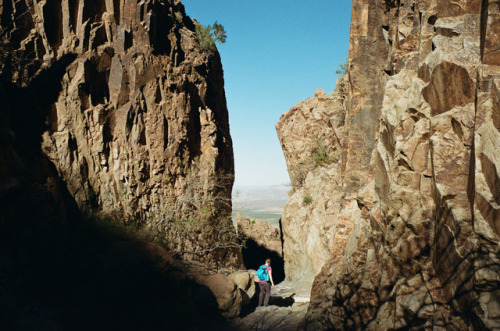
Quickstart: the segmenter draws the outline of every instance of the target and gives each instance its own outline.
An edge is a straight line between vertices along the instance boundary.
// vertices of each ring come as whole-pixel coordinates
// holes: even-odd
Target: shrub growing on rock
[[[211,27],[211,25],[203,26],[200,22],[195,22],[196,32],[201,48],[205,51],[212,53],[214,52],[216,48],[215,44],[218,43],[222,44],[225,43],[227,36],[223,26],[216,21]]]

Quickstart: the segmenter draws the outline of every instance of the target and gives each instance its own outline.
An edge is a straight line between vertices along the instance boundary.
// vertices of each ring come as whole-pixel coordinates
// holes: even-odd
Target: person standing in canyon
[[[265,264],[260,266],[257,272],[257,276],[259,277],[259,287],[260,291],[259,298],[259,306],[268,306],[270,296],[271,292],[271,287],[275,287],[272,275],[271,261],[270,257],[265,260]]]

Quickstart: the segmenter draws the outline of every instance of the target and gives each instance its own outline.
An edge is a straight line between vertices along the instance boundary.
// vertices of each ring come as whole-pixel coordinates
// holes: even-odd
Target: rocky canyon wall
[[[185,13],[183,5],[177,0],[103,0],[95,1],[73,0],[22,1],[4,0],[0,2],[1,62],[2,153],[4,157],[1,172],[3,196],[10,196],[29,177],[37,182],[41,189],[50,192],[53,185],[66,192],[80,211],[144,226],[150,234],[183,257],[207,262],[221,260],[228,265],[240,264],[239,251],[213,249],[234,239],[235,232],[230,219],[230,195],[234,173],[232,143],[230,138],[222,68],[218,53],[203,50],[196,36],[194,23]],[[3,213],[3,221],[7,222],[12,213]]]
[[[314,97],[300,103],[281,116],[280,121],[276,126],[287,164],[292,184],[292,191],[282,216],[283,246],[286,278],[292,281],[302,279],[312,280],[324,264],[330,257],[332,245],[340,240],[346,233],[346,227],[350,225],[334,217],[338,214],[343,199],[341,173],[342,146],[344,138],[346,80],[342,78],[338,80],[336,93],[327,96],[322,90],[317,90]]]
[[[306,101],[283,115],[277,127],[294,188],[282,220],[286,276],[290,278],[315,277],[310,307],[302,327],[313,329],[472,329],[479,330],[500,328],[500,265],[499,246],[500,202],[499,156],[500,136],[499,115],[500,43],[498,37],[500,22],[499,1],[455,1],[441,0],[413,1],[353,0],[348,72],[334,92],[343,102],[325,106]],[[323,139],[325,157],[318,157],[318,148],[308,141]],[[337,114],[345,108],[345,123],[339,123]]]

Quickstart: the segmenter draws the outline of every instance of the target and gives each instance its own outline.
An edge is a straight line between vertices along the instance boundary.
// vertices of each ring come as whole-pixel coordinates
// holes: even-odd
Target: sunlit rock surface
[[[252,244],[259,246],[267,250],[271,253],[275,253],[278,257],[282,257],[282,251],[281,234],[279,228],[276,227],[262,220],[247,218],[237,213],[237,229],[240,237],[247,242],[252,241]]]
[[[282,115],[276,127],[285,156],[292,183],[292,189],[281,220],[282,226],[286,279],[293,281],[301,279],[312,280],[326,261],[330,258],[333,245],[343,238],[346,231],[344,221],[338,218],[342,197],[341,165],[345,114],[344,100],[347,81],[342,78],[338,80],[336,93],[327,96],[322,90],[317,90],[314,97],[298,104]]]
[[[500,125],[498,39],[499,5],[494,1],[397,1],[353,0],[353,6],[345,104],[346,114],[342,137],[322,134],[337,128],[330,122],[336,118],[333,105],[323,125],[312,116],[315,107],[292,121],[288,119],[295,108],[283,115],[277,127],[294,188],[283,218],[285,268],[290,279],[315,276],[310,305],[302,326],[311,329],[466,329],[484,330],[500,328],[499,256],[500,192],[499,168]],[[341,165],[328,172],[328,166],[297,167],[305,156],[312,157],[305,147],[317,136],[324,136],[326,148],[341,150]],[[321,203],[313,205],[319,199],[314,190],[294,198],[314,178],[319,178],[313,187],[324,196]],[[345,232],[343,238],[335,239],[341,221]],[[297,136],[282,130],[285,126],[296,127]],[[322,216],[329,207],[336,209],[329,218]],[[322,267],[314,266],[311,261],[327,261]],[[324,240],[322,248],[313,247]],[[300,177],[297,169],[306,169]],[[297,178],[306,178],[302,184]]]

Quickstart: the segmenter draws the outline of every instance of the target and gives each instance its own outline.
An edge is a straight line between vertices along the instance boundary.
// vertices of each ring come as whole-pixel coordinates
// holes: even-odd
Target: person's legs
[[[264,305],[267,306],[268,306],[270,296],[271,292],[271,284],[269,282],[265,282],[264,284],[266,293],[265,294]]]
[[[262,306],[264,300],[265,288],[265,284],[267,283],[261,282],[259,280],[259,291],[260,289],[259,298],[259,306]]]

